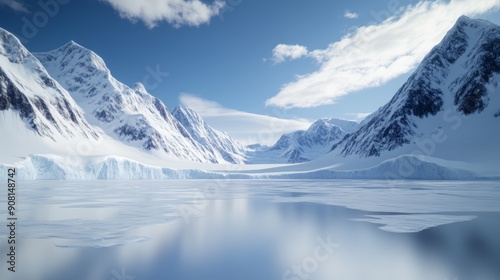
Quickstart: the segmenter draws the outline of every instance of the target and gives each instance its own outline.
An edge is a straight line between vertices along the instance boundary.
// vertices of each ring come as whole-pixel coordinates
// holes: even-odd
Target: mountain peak
[[[137,82],[133,84],[131,88],[132,89],[137,92],[143,93],[147,93],[147,90],[144,85],[140,82]]]
[[[60,139],[73,139],[82,135],[87,139],[98,139],[100,134],[90,126],[83,116],[81,110],[68,93],[47,72],[43,66],[22,44],[19,39],[9,32],[0,28],[0,57],[8,59],[0,59],[0,105],[0,111],[8,110],[14,112],[29,128],[40,136],[56,141]]]
[[[82,53],[86,53],[88,54],[93,53],[92,51],[75,42],[74,40],[70,40],[70,41],[63,45],[57,48],[50,51],[44,52],[40,52],[37,54],[54,54],[58,53],[59,54],[67,52],[72,52],[77,51]]]
[[[329,127],[334,126],[332,125],[334,124],[330,123],[330,119],[324,118],[323,118],[316,121],[309,127],[307,131],[312,131],[318,129],[320,127]]]
[[[102,88],[112,88],[107,84],[112,80],[112,76],[103,59],[90,50],[80,45],[72,40],[64,45],[51,51],[38,53],[32,53],[50,74],[54,78],[75,98],[95,96],[104,94]],[[92,84],[96,81],[101,81],[100,85]]]
[[[471,18],[465,15],[463,15],[461,16],[457,19],[456,24],[463,24],[472,23],[476,21]]]
[[[181,112],[185,114],[189,114],[195,116],[201,117],[195,110],[188,106],[184,105],[177,105],[174,109],[173,111],[177,111]]]
[[[382,152],[389,152],[404,146],[408,148],[417,146],[417,151],[422,148],[415,144],[433,137],[435,131],[450,126],[447,113],[456,112],[458,118],[463,122],[470,116],[478,122],[489,122],[499,108],[496,96],[498,89],[498,73],[500,73],[499,49],[500,37],[500,27],[488,21],[472,19],[466,16],[461,16],[439,44],[435,46],[405,83],[388,103],[371,115],[368,120],[364,121],[358,130],[331,148],[341,156],[348,156],[357,154],[363,157],[380,156]]]
[[[70,40],[69,42],[64,45],[74,45],[81,46],[74,41],[75,40]]]
[[[498,26],[493,23],[486,20],[478,19],[473,19],[466,16],[462,14],[457,20],[452,28],[448,31],[446,35],[438,46],[451,45],[446,48],[451,49],[463,49],[465,50],[463,45],[476,36],[481,33],[492,28],[498,28]],[[459,45],[459,47],[453,47],[453,45]]]
[[[51,51],[45,52],[33,53],[42,63],[48,61],[48,62],[57,61],[64,61],[64,63],[66,70],[72,71],[72,69],[85,67],[90,71],[94,70],[106,72],[110,72],[102,58],[92,51],[91,51],[72,40],[60,47]]]
[[[357,129],[359,124],[357,122],[353,121],[346,120],[333,118],[323,118],[316,121],[312,124],[308,130],[308,131],[312,131],[313,130],[317,127],[322,126],[330,127],[337,126],[345,132],[348,133],[354,132]]]
[[[85,48],[84,47],[77,43],[73,40],[70,40],[70,41],[62,46],[60,47],[63,48],[78,48],[86,50],[89,50]]]
[[[19,44],[21,44],[18,38],[8,31],[0,27],[0,39],[3,43],[8,42],[15,42]]]
[[[189,113],[194,113],[192,114],[198,115],[198,113],[194,110],[188,106],[186,105],[182,105],[181,104],[177,105],[174,109],[175,110],[177,109],[178,110]]]
[[[198,113],[189,107],[181,105],[177,105],[172,111],[172,114],[186,129],[193,139],[203,146],[211,153],[227,162],[234,163],[242,163],[244,160],[244,150],[243,146],[230,137],[225,133],[214,129],[207,124]]]
[[[205,123],[201,116],[195,111],[189,107],[187,106],[182,105],[178,105],[172,110],[172,114],[179,120],[180,119],[185,119],[186,123],[195,123],[205,125]]]
[[[18,38],[14,35],[8,31],[0,27],[0,55],[6,56],[9,60],[11,62],[19,63],[26,60],[26,58],[31,56],[27,50],[22,44]]]
[[[487,26],[492,26],[496,25],[489,21],[481,19],[474,19],[464,15],[463,15],[459,17],[456,22],[455,25],[459,25],[476,26],[486,25]]]

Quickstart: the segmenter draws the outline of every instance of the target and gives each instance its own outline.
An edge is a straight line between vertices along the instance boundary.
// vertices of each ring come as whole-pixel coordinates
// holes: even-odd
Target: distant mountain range
[[[30,53],[13,34],[0,28],[0,128],[3,134],[0,144],[6,147],[16,147],[9,151],[10,158],[24,158],[32,161],[24,167],[34,174],[55,172],[53,178],[69,176],[88,178],[74,170],[81,168],[99,178],[122,178],[127,170],[140,173],[135,178],[193,177],[250,176],[254,173],[261,177],[285,178],[371,176],[382,170],[392,170],[389,174],[401,174],[402,164],[414,164],[423,174],[412,174],[411,178],[455,178],[471,177],[469,171],[488,170],[488,176],[500,176],[500,169],[494,167],[500,160],[500,134],[498,130],[500,119],[500,27],[487,21],[475,20],[462,16],[444,38],[423,60],[419,66],[389,102],[360,123],[335,119],[321,119],[315,122],[305,131],[297,131],[285,134],[272,146],[253,145],[245,147],[223,132],[213,129],[194,110],[180,105],[169,112],[162,101],[148,93],[142,83],[128,86],[115,79],[100,56],[72,41],[57,49],[46,53]],[[184,162],[218,164],[238,164],[239,168],[222,171],[210,165],[199,169],[213,169],[215,173],[200,171],[183,173],[175,170],[177,160]],[[270,164],[295,163],[277,168],[263,168],[258,171],[243,164]],[[156,169],[142,164],[166,165],[175,169]],[[69,161],[60,157],[68,154],[74,157]],[[458,167],[468,170],[460,173]]]
[[[332,146],[348,134],[357,130],[358,122],[335,119],[320,119],[312,124],[306,131],[296,131],[282,135],[276,143],[270,147],[264,147],[250,148],[247,153],[248,157],[247,161],[251,163],[280,163],[278,162],[295,163],[306,162],[328,153]]]

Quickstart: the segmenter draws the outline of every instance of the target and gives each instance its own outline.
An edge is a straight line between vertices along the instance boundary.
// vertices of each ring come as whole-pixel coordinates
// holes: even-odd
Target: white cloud
[[[257,143],[271,145],[275,143],[282,134],[298,130],[306,130],[311,124],[311,122],[303,119],[284,119],[290,117],[285,112],[276,110],[276,117],[256,114],[226,108],[215,102],[203,99],[193,95],[184,93],[179,96],[180,103],[193,109],[202,116],[205,121],[214,128],[225,132],[241,143],[246,145]]]
[[[460,15],[473,16],[484,13],[500,6],[500,0],[452,0],[448,2],[440,1],[429,2],[425,1],[405,7],[397,14],[380,23],[357,28],[353,33],[347,35],[339,41],[333,43],[323,50],[314,50],[308,55],[317,59],[320,64],[319,69],[312,73],[298,77],[295,81],[283,85],[279,93],[266,101],[266,105],[271,105],[284,108],[303,107],[314,107],[327,104],[333,104],[340,97],[359,90],[379,86],[393,79],[414,69],[423,58],[443,37],[452,26]]]
[[[153,28],[160,22],[165,21],[174,26],[179,27],[184,25],[197,26],[209,22],[212,17],[218,15],[221,10],[224,6],[225,2],[221,0],[217,0],[210,5],[206,4],[199,0],[116,0],[100,0],[110,4],[113,8],[119,12],[121,17],[129,19],[134,21],[139,20],[143,21],[149,28]]]
[[[0,6],[6,6],[13,10],[17,12],[28,13],[29,13],[29,11],[22,1],[12,0],[0,0]]]
[[[306,47],[298,45],[293,45],[279,44],[274,48],[272,52],[273,54],[273,59],[275,63],[279,63],[283,62],[287,60],[292,60],[300,58],[300,57],[307,56],[309,52],[308,51]]]
[[[346,10],[344,14],[344,17],[350,19],[355,19],[359,17],[359,14],[358,13],[352,12],[348,10]]]

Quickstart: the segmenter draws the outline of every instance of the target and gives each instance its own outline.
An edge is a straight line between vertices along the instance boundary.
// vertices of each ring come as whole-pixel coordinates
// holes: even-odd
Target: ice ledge
[[[368,218],[354,220],[357,221],[368,222],[383,225],[379,228],[385,231],[399,233],[408,233],[419,232],[429,228],[459,222],[463,222],[473,220],[476,216],[443,215],[441,214],[407,214],[405,215],[367,215]]]
[[[11,167],[17,167],[18,180],[133,180],[190,179],[385,179],[438,180],[473,180],[478,178],[472,171],[445,166],[445,161],[413,155],[405,155],[385,161],[376,166],[370,168],[354,170],[325,170],[297,173],[260,173],[246,174],[243,167],[240,173],[211,172],[197,169],[177,169],[147,165],[130,159],[114,156],[108,156],[85,158],[64,157],[52,155],[41,155],[35,154],[27,157],[23,160],[13,165],[0,164],[0,179],[5,179],[7,169]]]

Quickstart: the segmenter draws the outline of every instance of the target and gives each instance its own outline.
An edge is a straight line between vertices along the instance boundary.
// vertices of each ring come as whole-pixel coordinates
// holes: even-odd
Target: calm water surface
[[[0,279],[53,280],[61,279],[118,280],[176,279],[181,280],[215,279],[222,280],[339,279],[382,280],[500,280],[500,182],[484,181],[472,182],[339,180],[323,181],[273,180],[173,180],[169,181],[42,181],[18,183],[16,235],[16,273],[8,272],[7,191],[0,190]]]

